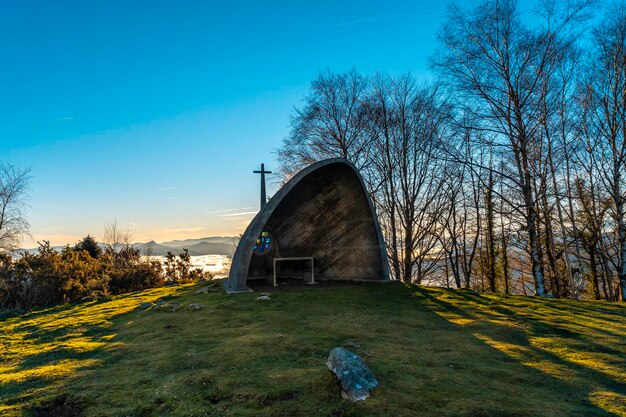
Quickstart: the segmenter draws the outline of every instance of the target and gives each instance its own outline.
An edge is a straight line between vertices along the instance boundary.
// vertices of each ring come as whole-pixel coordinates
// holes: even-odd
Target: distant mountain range
[[[194,256],[209,255],[214,254],[232,256],[238,242],[238,238],[234,237],[206,237],[208,238],[169,241],[170,242],[157,243],[153,241],[145,243],[134,244],[146,255],[164,256],[169,252],[176,254],[181,253],[183,249],[187,249],[190,255]]]
[[[238,237],[207,237],[196,239],[176,240],[159,243],[152,241],[144,243],[133,243],[133,246],[138,247],[143,255],[164,256],[169,252],[177,255],[183,251],[183,249],[187,249],[190,255],[194,256],[211,255],[219,255],[232,256],[234,252],[239,239]],[[37,252],[38,248],[30,248],[28,249],[21,249],[16,252],[26,252],[33,253]],[[53,248],[57,250],[62,250],[65,246],[54,246]],[[99,246],[104,246],[101,242]]]

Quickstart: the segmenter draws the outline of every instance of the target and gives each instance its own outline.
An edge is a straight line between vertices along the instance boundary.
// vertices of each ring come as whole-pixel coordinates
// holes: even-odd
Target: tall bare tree
[[[281,163],[283,177],[288,178],[305,166],[322,159],[337,157],[347,159],[361,169],[367,162],[369,142],[364,138],[365,118],[362,105],[367,93],[368,80],[354,69],[348,72],[339,74],[328,72],[320,74],[317,79],[312,82],[309,94],[305,98],[303,107],[296,108],[291,123],[291,130],[278,152],[278,157]]]
[[[420,282],[434,270],[437,258],[443,255],[434,250],[438,244],[442,224],[438,221],[444,201],[441,191],[444,181],[444,163],[435,156],[441,147],[450,115],[447,105],[439,100],[438,89],[428,86],[419,87],[409,74],[394,78],[379,75],[374,81],[367,107],[369,139],[372,143],[370,159],[372,171],[376,171],[369,176],[380,181],[373,188],[373,195],[386,230],[392,269],[395,276],[406,282]]]
[[[605,19],[594,32],[593,39],[595,47],[590,63],[591,67],[586,87],[585,104],[587,108],[593,134],[593,145],[596,157],[598,179],[611,200],[611,214],[616,243],[617,255],[613,261],[619,284],[621,301],[626,301],[626,5],[622,3],[615,5]]]
[[[27,168],[21,169],[7,163],[0,162],[0,251],[9,251],[18,248],[23,237],[29,233],[29,224],[26,217],[26,211],[28,199],[28,191],[30,180],[30,169]]]
[[[451,6],[447,22],[440,33],[441,49],[432,61],[434,67],[475,119],[482,122],[480,128],[492,134],[492,146],[501,150],[511,158],[511,163],[515,170],[507,179],[521,196],[522,210],[536,295],[545,295],[542,253],[539,230],[536,179],[537,150],[540,145],[541,118],[539,114],[540,104],[547,91],[544,85],[552,78],[556,62],[560,61],[565,51],[575,38],[573,29],[586,15],[589,2],[570,3],[557,10],[555,2],[547,3],[544,9],[547,25],[533,30],[522,22],[516,0],[487,0],[470,10],[462,10],[455,6]]]

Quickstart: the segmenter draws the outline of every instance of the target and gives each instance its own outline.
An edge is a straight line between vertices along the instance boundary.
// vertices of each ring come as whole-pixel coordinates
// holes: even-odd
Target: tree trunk
[[[535,295],[540,296],[545,296],[544,279],[542,265],[540,243],[536,224],[537,216],[531,183],[531,177],[529,172],[525,172],[523,188],[522,192],[526,208],[526,226],[528,232],[532,274],[535,286]]]
[[[395,205],[392,197],[390,203],[392,206],[390,216],[392,238],[391,241],[391,245],[392,257],[391,261],[395,279],[400,280],[402,279],[401,271],[400,266],[400,258],[398,248],[397,223],[396,216],[396,212]]]
[[[623,200],[620,194],[616,203],[616,213],[620,256],[619,254],[618,275],[618,280],[620,288],[619,300],[626,303],[626,223],[624,219],[624,207]]]
[[[542,193],[543,212],[544,211],[543,219],[545,234],[545,239],[546,255],[548,259],[548,263],[553,280],[553,293],[555,297],[560,298],[562,294],[561,282],[555,256],[554,240],[552,232],[552,224],[550,218],[549,207],[546,194],[545,188]]]
[[[596,256],[595,249],[594,245],[589,245],[588,252],[590,256],[590,271],[592,287],[592,292],[595,300],[600,300],[601,298],[600,294],[598,277]]]
[[[412,281],[412,268],[413,264],[412,253],[413,243],[412,234],[413,230],[411,228],[407,227],[404,232],[405,233],[404,240],[404,252],[403,273],[403,277],[401,281],[409,283]]]
[[[616,299],[614,292],[613,284],[612,269],[610,268],[608,256],[608,250],[601,239],[600,244],[600,249],[599,253],[602,261],[602,265],[604,273],[604,279],[606,283],[607,289],[605,292],[606,299],[610,301],[615,301]]]
[[[489,289],[492,293],[496,291],[495,245],[494,218],[494,208],[492,191],[493,181],[493,176],[490,172],[489,179],[489,184],[485,194],[485,198],[487,231],[487,249],[488,277]]]

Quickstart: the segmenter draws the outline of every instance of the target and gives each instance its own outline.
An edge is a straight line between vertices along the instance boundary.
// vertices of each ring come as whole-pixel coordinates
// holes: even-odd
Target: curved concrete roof
[[[301,171],[288,181],[253,219],[244,233],[234,254],[229,277],[225,284],[226,292],[233,293],[251,291],[247,286],[252,258],[259,258],[254,253],[254,247],[259,236],[268,227],[273,227],[275,242],[287,241],[294,242],[295,248],[291,250],[286,242],[281,249],[291,256],[312,256],[316,258],[316,279],[330,279],[384,281],[389,280],[389,270],[385,246],[380,227],[373,205],[366,191],[363,180],[354,165],[342,158],[334,158],[314,163]],[[312,238],[326,241],[326,251],[321,254],[317,244],[306,245],[306,237],[299,236],[301,230],[310,233]],[[281,236],[281,232],[293,235],[298,231],[297,236]],[[351,261],[354,266],[345,269]],[[317,272],[318,267],[322,269],[322,273]],[[347,241],[356,243],[346,245]]]

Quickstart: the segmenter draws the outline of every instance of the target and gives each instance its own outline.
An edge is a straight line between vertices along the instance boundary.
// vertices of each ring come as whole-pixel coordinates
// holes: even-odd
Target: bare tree
[[[467,222],[468,220],[466,202],[463,194],[465,177],[466,172],[463,165],[458,164],[454,166],[449,166],[448,175],[442,189],[446,203],[447,210],[443,211],[440,221],[443,229],[439,236],[441,247],[445,253],[447,258],[445,267],[446,283],[446,287],[450,286],[449,272],[451,272],[455,284],[457,288],[462,288],[462,276],[464,264],[464,247],[466,243],[464,232],[469,229]]]
[[[367,106],[369,140],[372,144],[370,178],[375,178],[378,182],[371,186],[386,233],[392,270],[395,277],[406,282],[422,282],[434,269],[438,259],[444,253],[435,250],[440,241],[441,224],[438,220],[445,202],[441,191],[445,176],[444,162],[434,156],[439,152],[450,115],[447,104],[440,102],[436,88],[427,86],[419,87],[411,76],[407,75],[395,78],[379,75],[375,79]]]
[[[134,264],[141,260],[140,250],[132,245],[133,236],[133,232],[129,229],[124,230],[119,227],[116,220],[109,223],[105,224],[102,240],[105,246],[104,251],[105,255],[109,256],[114,266],[120,266],[122,267]]]
[[[621,301],[626,301],[626,7],[623,3],[614,6],[603,22],[595,29],[593,38],[595,49],[590,62],[590,69],[585,87],[584,105],[587,110],[589,129],[592,133],[593,148],[595,152],[596,171],[598,180],[610,198],[611,204],[612,229],[615,237],[617,254],[613,263],[619,283]]]
[[[471,10],[462,10],[455,6],[451,7],[448,21],[444,26],[440,36],[442,48],[433,60],[433,65],[450,88],[455,92],[459,102],[481,123],[480,128],[491,134],[491,145],[510,157],[511,164],[516,170],[506,178],[521,196],[523,224],[528,240],[528,248],[536,294],[545,295],[544,278],[538,216],[536,177],[541,124],[540,104],[548,90],[544,88],[555,72],[555,64],[562,59],[564,52],[575,39],[573,28],[584,18],[589,2],[571,3],[559,9],[554,2],[547,2],[544,10],[547,23],[546,28],[532,29],[522,23],[515,0],[486,0]]]
[[[489,291],[494,292],[496,291],[496,256],[495,219],[496,215],[495,210],[494,192],[495,184],[492,166],[490,161],[490,166],[484,198],[485,202],[485,226],[487,271],[487,275],[489,286]]]
[[[581,269],[580,243],[577,238],[577,218],[574,214],[573,180],[572,175],[575,171],[572,156],[580,138],[576,128],[576,121],[574,109],[576,87],[575,78],[581,65],[579,48],[571,47],[568,53],[564,54],[563,59],[556,67],[555,76],[544,84],[544,89],[551,90],[542,95],[540,106],[540,122],[543,127],[541,133],[542,141],[541,158],[538,175],[542,186],[540,194],[540,208],[544,225],[544,237],[549,268],[551,272],[556,296],[568,296],[573,292],[577,292],[580,286],[580,272],[574,272],[572,257],[576,259],[577,271]]]
[[[29,224],[26,217],[26,210],[28,199],[28,191],[30,180],[30,168],[20,169],[7,163],[0,162],[0,251],[9,251],[18,248],[21,242],[23,236],[28,234],[29,230]]]
[[[590,281],[593,298],[597,300],[601,299],[600,283],[598,265],[601,258],[600,252],[603,229],[603,221],[610,204],[607,199],[604,203],[598,204],[594,191],[592,190],[593,184],[588,185],[580,177],[575,185],[580,206],[579,215],[580,216],[579,223],[581,227],[577,228],[578,234],[577,238],[588,255],[588,280]],[[602,279],[602,287],[605,299],[612,299],[612,289],[610,283],[606,279]]]
[[[130,246],[133,238],[133,234],[129,229],[123,230],[119,227],[116,220],[105,224],[103,234],[102,241],[106,246],[108,250],[116,253],[121,251],[125,247]]]
[[[302,108],[296,108],[291,123],[291,131],[278,152],[283,177],[288,178],[307,165],[322,159],[337,157],[346,159],[360,168],[366,165],[367,150],[370,143],[364,138],[365,116],[361,107],[367,93],[368,80],[354,70],[345,73],[336,74],[329,72],[321,74],[311,84],[311,89]]]

